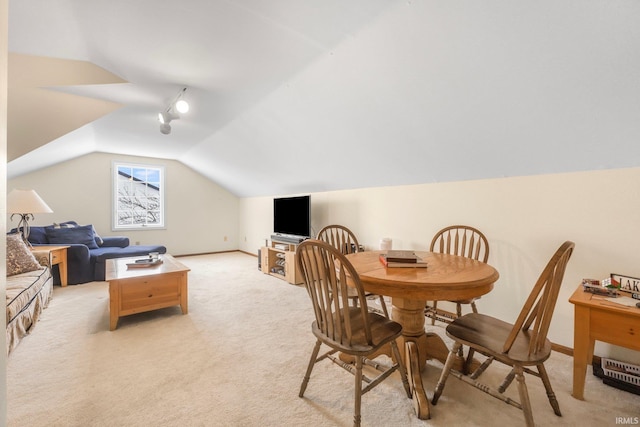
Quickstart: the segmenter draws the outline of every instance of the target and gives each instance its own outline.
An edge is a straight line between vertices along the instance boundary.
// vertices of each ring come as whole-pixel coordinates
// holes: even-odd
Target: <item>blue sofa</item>
[[[99,237],[92,225],[80,226],[74,221],[68,221],[63,223],[46,226],[30,226],[29,242],[34,246],[43,245],[64,245],[69,246],[67,253],[67,266],[68,284],[79,284],[94,281],[105,281],[105,259],[140,256],[146,256],[151,252],[166,253],[166,247],[161,245],[130,245],[129,237],[119,236]],[[57,265],[53,267],[54,283],[59,285],[60,281]]]

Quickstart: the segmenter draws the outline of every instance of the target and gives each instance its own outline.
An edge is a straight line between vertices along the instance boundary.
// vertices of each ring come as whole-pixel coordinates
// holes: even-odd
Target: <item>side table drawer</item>
[[[590,333],[594,339],[636,350],[640,350],[640,319],[622,314],[603,310],[591,309]],[[610,326],[615,324],[615,329]]]
[[[52,251],[51,254],[51,264],[54,265],[58,264],[61,262],[61,258],[60,254],[56,251]]]

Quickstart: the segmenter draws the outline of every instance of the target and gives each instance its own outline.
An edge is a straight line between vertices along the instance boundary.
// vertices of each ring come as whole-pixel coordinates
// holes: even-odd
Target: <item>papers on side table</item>
[[[616,298],[610,297],[602,298],[602,299],[618,304],[630,307],[636,307],[637,302],[639,301],[630,297],[623,296],[619,296]]]

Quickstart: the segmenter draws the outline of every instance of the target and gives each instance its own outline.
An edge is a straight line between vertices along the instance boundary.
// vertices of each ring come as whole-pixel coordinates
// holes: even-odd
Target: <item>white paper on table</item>
[[[623,306],[635,307],[638,302],[640,302],[640,300],[632,299],[634,298],[623,296],[621,296],[616,298],[608,297],[604,298],[605,300],[618,304],[625,305]]]

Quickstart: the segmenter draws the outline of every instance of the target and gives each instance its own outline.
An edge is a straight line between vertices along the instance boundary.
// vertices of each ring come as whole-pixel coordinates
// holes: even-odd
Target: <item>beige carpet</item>
[[[181,315],[178,307],[121,318],[117,331],[108,331],[108,288],[106,283],[98,282],[55,289],[53,300],[32,334],[24,339],[8,360],[8,426],[46,426],[348,426],[352,424],[353,402],[353,377],[328,362],[316,366],[304,399],[297,398],[298,391],[314,341],[310,328],[312,313],[304,289],[258,272],[256,258],[240,253],[180,258],[191,270],[189,281],[189,315]],[[363,397],[363,426],[475,426],[522,425],[523,417],[520,411],[451,378],[438,405],[432,408],[432,418],[427,421],[418,420],[413,413],[412,402],[404,396],[399,376],[394,376]],[[640,416],[640,397],[605,385],[588,370],[585,402],[571,398],[571,358],[555,353],[547,366],[563,413],[561,418],[554,416],[539,379],[527,377],[537,424],[543,426],[616,425],[616,417]],[[430,395],[441,368],[440,362],[429,362],[423,376]],[[435,331],[442,334],[442,327],[434,327]],[[515,384],[509,392],[515,396]]]

